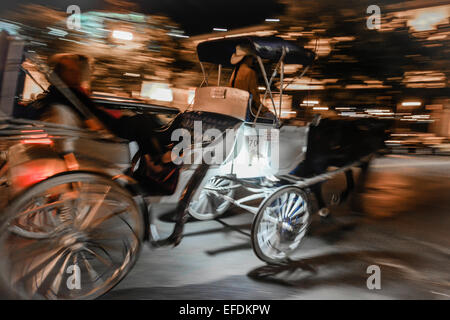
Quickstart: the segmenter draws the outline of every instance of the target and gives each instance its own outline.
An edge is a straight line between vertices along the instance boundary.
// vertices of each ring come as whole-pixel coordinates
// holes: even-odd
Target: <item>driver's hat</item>
[[[237,45],[235,49],[235,53],[232,54],[230,63],[234,65],[239,63],[243,58],[250,55],[254,55],[253,51],[248,47],[241,45]]]

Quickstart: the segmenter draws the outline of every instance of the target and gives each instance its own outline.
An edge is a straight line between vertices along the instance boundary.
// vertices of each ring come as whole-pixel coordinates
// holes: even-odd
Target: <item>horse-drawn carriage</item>
[[[3,199],[0,230],[0,269],[1,285],[17,296],[23,298],[85,299],[98,297],[112,288],[130,271],[138,256],[143,240],[155,246],[176,245],[182,239],[183,227],[189,215],[201,220],[214,219],[226,212],[232,205],[255,214],[252,226],[251,239],[255,253],[262,260],[271,263],[283,262],[298,248],[307,231],[312,213],[310,189],[333,176],[368,160],[376,150],[375,146],[355,153],[354,147],[337,170],[317,172],[299,169],[303,163],[314,162],[314,153],[308,153],[309,144],[315,139],[311,135],[312,126],[319,128],[317,123],[297,126],[282,122],[271,92],[275,78],[280,71],[280,100],[283,95],[285,63],[302,64],[305,69],[314,61],[314,54],[283,39],[272,38],[236,38],[205,42],[198,46],[199,61],[219,64],[219,85],[221,67],[227,65],[236,45],[244,42],[253,48],[266,84],[266,94],[273,107],[273,119],[262,119],[251,111],[252,98],[247,91],[221,86],[197,88],[195,100],[188,110],[180,114],[165,128],[155,134],[178,143],[172,150],[174,164],[170,164],[165,178],[152,180],[150,188],[142,169],[147,163],[143,153],[131,154],[128,141],[83,129],[36,121],[6,118],[0,120],[1,157],[2,165],[0,174]],[[175,227],[170,235],[164,238],[160,235],[151,208],[155,201],[172,201],[177,202]],[[272,77],[267,77],[264,62],[276,63]],[[248,194],[238,199],[239,189],[245,189]],[[175,182],[174,187],[163,185]]]

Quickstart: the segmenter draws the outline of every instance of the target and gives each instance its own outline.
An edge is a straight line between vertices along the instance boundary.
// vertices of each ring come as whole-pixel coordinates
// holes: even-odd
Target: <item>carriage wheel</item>
[[[199,220],[211,220],[225,213],[231,205],[231,202],[215,194],[218,193],[226,196],[232,198],[235,192],[234,183],[229,180],[216,177],[212,177],[204,186],[198,198],[191,201],[188,210],[190,215]]]
[[[291,253],[298,248],[306,233],[310,222],[310,211],[307,194],[299,188],[290,186],[286,186],[280,188],[262,202],[253,223],[251,235],[253,248],[258,258],[268,263],[279,263],[288,258]]]
[[[107,292],[118,283],[130,271],[138,256],[144,231],[143,217],[131,195],[127,191],[112,180],[94,174],[82,173],[70,173],[50,178],[32,187],[16,198],[4,212],[0,229],[0,275],[2,284],[14,297],[26,299],[93,299]]]

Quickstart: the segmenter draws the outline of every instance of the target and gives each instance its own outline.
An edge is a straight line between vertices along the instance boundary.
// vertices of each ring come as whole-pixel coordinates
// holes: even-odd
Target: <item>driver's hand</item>
[[[99,119],[91,118],[86,120],[85,119],[85,123],[88,128],[95,131],[105,130],[104,126],[97,120]]]
[[[86,120],[85,121],[86,126],[91,130],[95,131],[101,134],[102,134],[103,137],[107,139],[113,139],[115,136],[104,126],[102,124],[99,120],[95,118],[91,118]]]

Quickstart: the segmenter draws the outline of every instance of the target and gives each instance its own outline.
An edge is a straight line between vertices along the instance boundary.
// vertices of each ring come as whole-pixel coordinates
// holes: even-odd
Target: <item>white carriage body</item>
[[[234,143],[230,151],[229,141],[226,143],[228,156],[221,166],[221,174],[234,174],[238,178],[246,178],[266,176],[277,174],[289,174],[303,160],[307,145],[308,127],[288,126],[283,126],[279,129],[268,123],[250,123],[245,121],[248,109],[251,104],[251,96],[247,91],[226,87],[205,87],[197,89],[192,109],[194,111],[202,111],[212,113],[218,113],[236,118],[244,122],[238,128],[234,128],[235,132]]]
[[[221,176],[232,175],[238,179],[265,177],[289,174],[304,160],[307,147],[308,126],[296,126],[286,125],[276,128],[272,123],[246,122],[247,108],[251,105],[251,95],[246,91],[228,87],[205,87],[197,89],[191,111],[219,114],[232,117],[242,121],[219,139],[202,150],[193,150],[192,153],[199,152],[204,154],[210,151],[217,151],[218,146],[224,146],[224,152],[220,153],[223,160],[215,161],[216,165],[211,166],[204,180],[205,184],[212,176]],[[181,174],[179,183],[176,191],[173,195],[161,198],[161,202],[174,202],[178,199],[193,171],[188,165]],[[196,193],[201,193],[203,185],[201,185]]]

